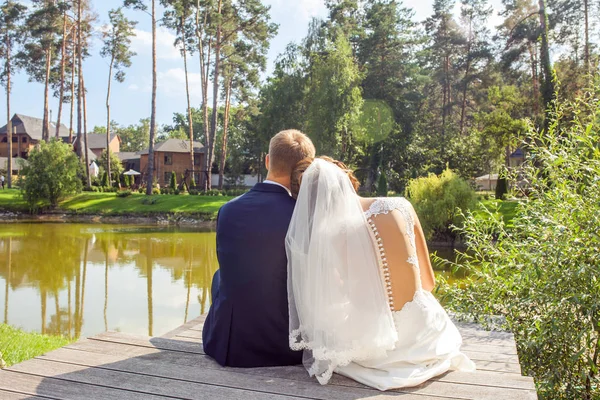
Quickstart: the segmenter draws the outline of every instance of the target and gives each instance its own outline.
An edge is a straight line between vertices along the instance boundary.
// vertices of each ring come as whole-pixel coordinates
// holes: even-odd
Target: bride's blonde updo
[[[291,192],[294,199],[298,197],[303,174],[310,166],[315,159],[312,157],[307,157],[297,163],[292,172],[291,177]],[[356,191],[358,191],[360,184],[353,172],[342,162],[327,156],[320,156],[319,159],[329,162],[339,167],[347,175]]]

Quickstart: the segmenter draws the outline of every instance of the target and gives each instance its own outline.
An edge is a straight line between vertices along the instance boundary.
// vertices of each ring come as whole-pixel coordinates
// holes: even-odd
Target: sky
[[[126,14],[129,18],[138,22],[132,44],[132,48],[137,54],[132,61],[132,67],[126,70],[126,80],[122,83],[113,82],[111,98],[111,119],[122,125],[137,124],[139,120],[150,116],[151,106],[151,78],[152,70],[151,47],[152,42],[150,16],[144,12],[127,10]],[[185,81],[182,58],[178,50],[173,46],[175,35],[163,27],[159,27],[157,38],[157,79],[158,83],[157,102],[157,125],[171,124],[175,112],[184,113],[186,109],[185,88]],[[306,35],[310,19],[314,17],[327,17],[327,11],[323,0],[263,0],[263,3],[271,6],[271,20],[279,25],[278,35],[271,41],[268,57],[266,76],[272,71],[276,59],[289,42],[300,42]],[[94,126],[106,126],[106,95],[108,79],[108,61],[100,56],[101,42],[97,34],[91,49],[91,56],[85,60],[83,68],[87,91],[88,131]],[[42,84],[28,81],[28,77],[23,72],[14,76],[11,104],[11,114],[18,113],[39,118],[43,117],[43,100],[44,88]],[[192,56],[188,64],[192,105],[196,107],[200,105],[200,84],[199,63],[196,56]],[[416,21],[424,21],[432,12],[433,0],[404,0],[405,6],[413,8]],[[92,0],[93,7],[98,16],[99,25],[107,23],[109,10],[118,7],[122,4],[122,0]],[[3,90],[0,105],[0,126],[6,123],[6,104]],[[58,99],[52,98],[50,104],[53,122],[57,119]],[[68,126],[70,105],[66,104],[63,108],[62,122]],[[494,15],[492,24],[499,18]],[[162,10],[158,7],[157,11],[161,14]],[[499,4],[499,0],[492,1]]]

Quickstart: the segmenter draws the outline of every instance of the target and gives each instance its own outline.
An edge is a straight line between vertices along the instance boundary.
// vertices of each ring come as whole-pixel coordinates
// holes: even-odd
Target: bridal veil
[[[290,347],[294,350],[304,350],[304,364],[310,375],[315,376],[322,385],[327,383],[336,367],[346,365],[351,362],[383,356],[394,347],[397,337],[392,314],[386,299],[374,245],[359,199],[347,175],[335,165],[317,158],[304,173],[297,201],[286,238],[286,247],[288,259],[288,292],[290,327]]]

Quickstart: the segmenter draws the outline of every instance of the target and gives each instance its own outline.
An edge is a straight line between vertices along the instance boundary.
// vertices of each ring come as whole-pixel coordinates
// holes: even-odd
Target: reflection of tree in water
[[[191,290],[194,286],[202,293],[197,297],[203,314],[210,295],[210,287],[212,276],[217,268],[214,234],[200,234],[196,232],[165,231],[155,228],[148,229],[114,226],[110,227],[68,224],[16,224],[0,227],[0,276],[6,280],[4,312],[4,320],[8,322],[9,289],[16,289],[20,287],[35,287],[40,294],[41,332],[56,333],[78,338],[82,331],[85,299],[87,267],[90,263],[104,265],[104,327],[108,328],[107,308],[109,303],[110,283],[109,272],[114,268],[125,268],[132,264],[147,283],[149,333],[152,334],[153,304],[153,269],[157,267],[169,271],[173,282],[182,281],[186,289],[187,300],[182,322],[188,321]],[[67,304],[59,304],[59,293],[67,291]]]

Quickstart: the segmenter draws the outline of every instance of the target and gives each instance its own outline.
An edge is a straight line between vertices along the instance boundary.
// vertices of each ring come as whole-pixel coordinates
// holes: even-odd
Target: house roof
[[[27,163],[25,159],[17,157],[13,157],[12,164],[12,169],[15,170],[21,170],[23,165]],[[6,157],[0,157],[0,169],[5,170],[7,169],[8,165],[8,158]]]
[[[154,148],[154,152],[160,152],[183,153],[189,153],[190,149],[188,140],[176,139],[169,139],[165,141],[156,144]],[[194,141],[194,153],[205,153],[205,148],[200,141]],[[139,154],[147,154],[150,152],[146,149]]]
[[[485,174],[487,175],[480,176],[476,178],[475,177],[475,181],[483,181],[494,180],[498,180],[498,174]]]
[[[120,153],[115,153],[118,157],[121,162],[128,160],[131,160],[140,159],[140,153],[138,152],[118,152]]]
[[[524,157],[524,153],[522,149],[520,148],[518,148],[508,157],[513,158],[517,158]]]
[[[16,128],[18,134],[27,134],[30,138],[38,141],[42,140],[42,132],[43,120],[38,118],[27,116],[20,114],[15,114],[11,120]],[[59,137],[69,137],[69,129],[63,124],[61,124],[59,132]],[[50,137],[54,137],[56,132],[56,126],[52,121],[50,124]],[[7,134],[7,125],[0,128],[0,134]]]
[[[106,149],[106,134],[102,133],[88,133],[88,140],[87,138],[88,144],[88,148],[93,149]],[[111,142],[118,136],[114,133],[112,133],[110,139]]]

